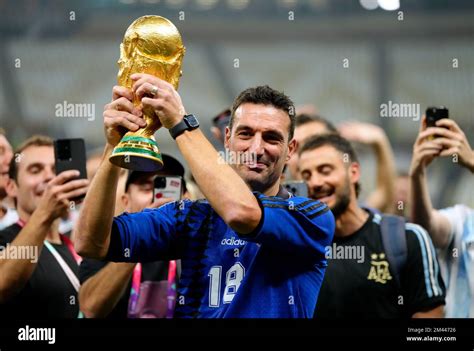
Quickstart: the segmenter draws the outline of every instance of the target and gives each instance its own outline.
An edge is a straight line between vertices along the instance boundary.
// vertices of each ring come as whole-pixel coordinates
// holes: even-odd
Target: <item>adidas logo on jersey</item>
[[[221,245],[232,246],[236,245],[237,246],[245,245],[247,242],[244,240],[239,239],[235,239],[235,237],[230,237],[232,238],[222,239],[221,244]]]

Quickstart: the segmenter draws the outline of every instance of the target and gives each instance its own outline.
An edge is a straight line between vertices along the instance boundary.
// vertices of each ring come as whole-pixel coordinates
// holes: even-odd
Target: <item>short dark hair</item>
[[[297,127],[310,123],[315,122],[323,124],[329,133],[337,134],[339,133],[335,126],[328,120],[318,115],[314,114],[308,114],[304,113],[302,114],[298,114],[296,117],[296,127]]]
[[[245,103],[250,103],[266,105],[270,105],[276,108],[284,111],[288,114],[290,119],[289,140],[293,138],[295,126],[295,109],[293,101],[285,94],[266,85],[246,89],[239,94],[234,101],[231,110],[231,115],[228,128],[232,130],[235,114],[235,112],[239,106]]]
[[[38,146],[36,147],[44,146],[48,146],[53,147],[54,144],[52,139],[50,137],[41,135],[33,135],[22,143],[15,151],[14,156],[11,160],[9,168],[9,178],[16,181],[18,176],[17,159],[16,155],[20,154],[26,149],[33,146]]]
[[[359,163],[357,155],[353,147],[349,141],[338,134],[325,134],[321,135],[317,135],[307,138],[302,146],[299,151],[300,157],[302,153],[316,149],[327,145],[331,146],[335,149],[344,154],[349,156],[349,161]],[[358,181],[355,185],[356,196],[358,197],[361,189],[360,183]]]

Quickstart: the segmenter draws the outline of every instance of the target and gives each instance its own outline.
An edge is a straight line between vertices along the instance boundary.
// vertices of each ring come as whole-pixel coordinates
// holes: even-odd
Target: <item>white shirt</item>
[[[12,208],[3,207],[6,211],[6,213],[3,218],[0,219],[0,230],[2,230],[7,227],[17,222],[19,218],[16,210]]]
[[[456,205],[452,207],[440,210],[440,213],[448,219],[451,226],[450,241],[450,245],[439,254],[441,272],[447,288],[446,305],[446,318],[474,318],[474,210],[464,205]]]

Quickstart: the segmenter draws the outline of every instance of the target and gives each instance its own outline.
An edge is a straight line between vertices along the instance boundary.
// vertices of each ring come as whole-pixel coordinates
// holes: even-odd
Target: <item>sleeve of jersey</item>
[[[175,202],[164,205],[156,209],[146,209],[137,213],[126,213],[114,218],[112,228],[110,245],[106,260],[117,262],[149,262],[159,260],[167,260],[177,258],[178,252],[176,233],[181,231],[182,224],[189,206],[186,200],[181,202]]]
[[[318,201],[300,197],[296,197],[285,199],[274,197],[266,197],[261,194],[255,194],[262,210],[262,217],[258,226],[252,233],[245,235],[241,235],[242,239],[252,242],[259,243],[280,251],[307,257],[313,260],[324,259],[325,251],[326,247],[331,245],[334,233],[335,225],[334,217],[328,207],[323,203]]]
[[[465,220],[465,214],[468,210],[466,206],[462,205],[455,205],[455,206],[439,210],[439,213],[445,216],[448,220],[450,224],[451,229],[449,241],[447,242],[451,243],[453,239],[457,236],[462,236],[463,227]]]
[[[435,249],[431,240],[425,229],[418,225],[410,223],[406,223],[407,235],[407,262],[404,275],[402,275],[402,286],[405,302],[408,306],[408,311],[412,315],[418,312],[424,312],[445,304],[445,287],[442,279]]]

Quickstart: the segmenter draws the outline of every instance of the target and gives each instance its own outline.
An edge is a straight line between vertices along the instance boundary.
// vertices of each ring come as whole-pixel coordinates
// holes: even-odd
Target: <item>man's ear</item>
[[[10,178],[7,181],[5,190],[6,190],[7,195],[11,198],[17,198],[18,188],[16,181]]]
[[[295,139],[293,139],[289,142],[288,147],[288,151],[286,159],[286,162],[288,162],[293,155],[294,154],[297,152],[298,143],[297,142]]]
[[[357,183],[360,179],[360,167],[359,163],[353,161],[349,167],[349,174],[351,183],[353,184]]]
[[[128,212],[129,212],[128,206],[130,201],[129,196],[127,193],[125,193],[121,195],[121,201],[124,209]]]
[[[228,126],[227,128],[226,126],[225,131],[225,140],[224,144],[226,149],[229,149],[230,147],[230,140],[231,132]]]

